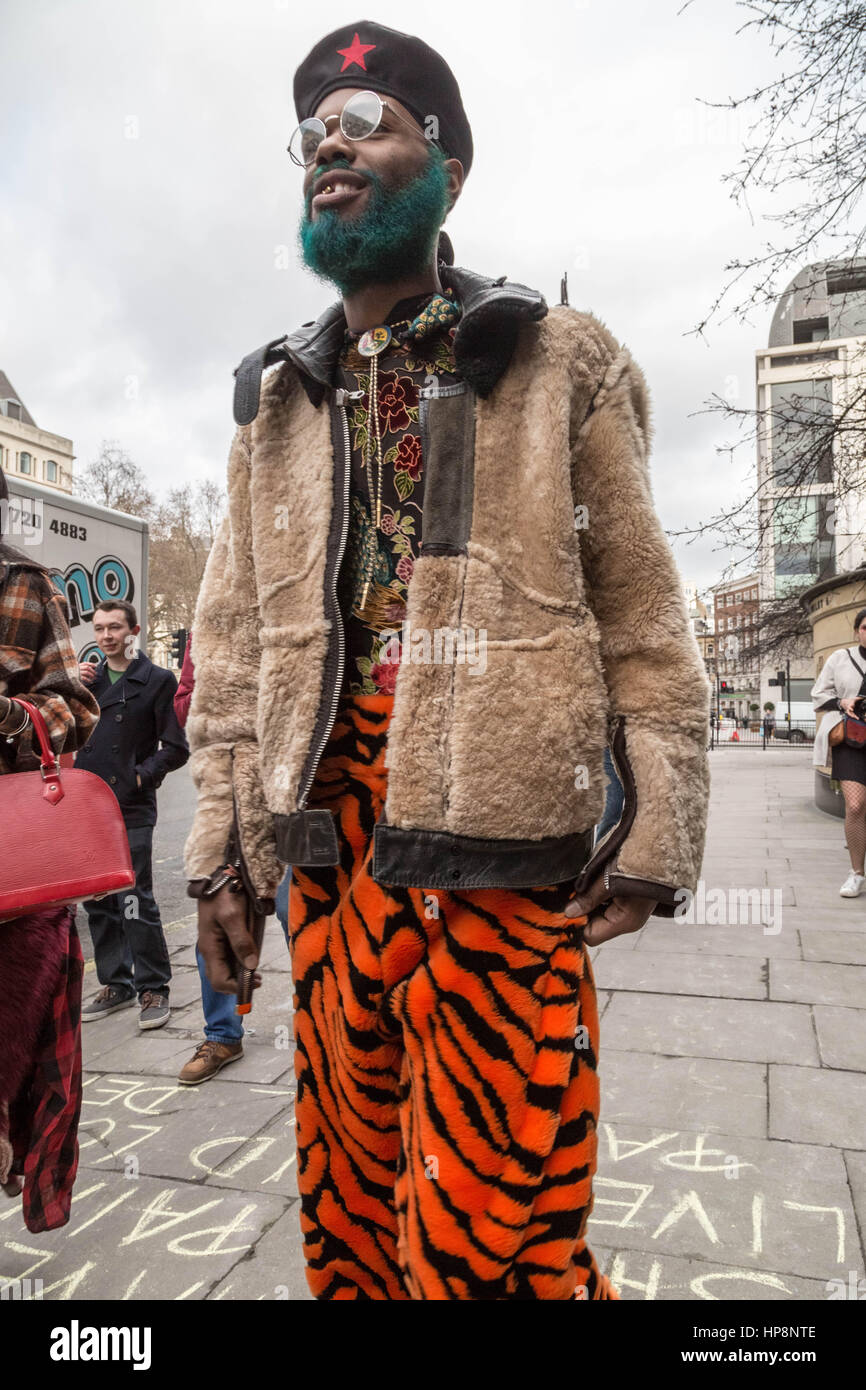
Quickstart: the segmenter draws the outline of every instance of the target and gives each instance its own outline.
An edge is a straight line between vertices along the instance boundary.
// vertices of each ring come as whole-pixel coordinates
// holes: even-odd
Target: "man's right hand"
[[[96,674],[96,667],[94,663],[90,662],[83,662],[79,664],[79,675],[82,682],[86,685],[92,684]]]
[[[238,993],[238,971],[241,966],[254,971],[258,963],[258,952],[248,928],[248,901],[245,894],[231,892],[227,884],[211,898],[198,898],[198,943],[209,981],[216,992],[227,994]],[[261,985],[261,975],[255,974],[254,987]]]

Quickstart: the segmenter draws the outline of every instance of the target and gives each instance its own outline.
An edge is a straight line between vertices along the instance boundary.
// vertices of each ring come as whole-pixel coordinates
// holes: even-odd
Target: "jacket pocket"
[[[588,830],[600,818],[604,800],[603,752],[607,728],[607,701],[593,629],[584,624],[559,626],[541,636],[505,641],[485,641],[479,632],[477,662],[457,662],[452,669],[453,705],[447,767],[447,829],[453,832],[492,838],[539,839]]]
[[[122,806],[129,806],[140,803],[141,793],[137,786],[135,768],[131,760],[119,764],[115,762],[107,765],[103,775]]]

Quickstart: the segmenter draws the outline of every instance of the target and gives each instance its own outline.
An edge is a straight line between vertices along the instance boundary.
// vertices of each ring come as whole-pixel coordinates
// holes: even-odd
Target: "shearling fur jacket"
[[[388,736],[386,804],[374,832],[373,876],[381,883],[425,888],[528,887],[577,880],[579,889],[603,870],[610,893],[652,897],[661,915],[672,915],[681,889],[695,891],[703,853],[707,809],[709,685],[690,625],[672,554],[654,510],[648,466],[650,427],[646,381],[630,355],[596,318],[562,305],[551,309],[532,288],[439,264],[443,285],[453,287],[464,309],[453,343],[460,383],[421,390],[419,425],[425,469],[422,545],[408,588],[405,636]],[[194,621],[195,685],[187,729],[198,802],[184,857],[189,880],[207,878],[236,845],[258,895],[272,897],[286,866],[337,863],[337,840],[331,811],[305,804],[335,715],[346,650],[335,585],[347,535],[349,459],[346,393],[331,383],[346,324],[340,302],[314,322],[246,357],[236,373],[235,430],[228,466],[229,508],[207,563]],[[604,805],[603,748],[608,742],[626,794],[622,819],[595,848],[592,834]],[[486,661],[475,666],[460,658],[460,641],[436,646],[436,632],[484,640]]]

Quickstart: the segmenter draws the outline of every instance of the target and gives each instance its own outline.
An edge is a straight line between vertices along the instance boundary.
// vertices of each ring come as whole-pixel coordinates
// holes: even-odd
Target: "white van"
[[[811,701],[793,701],[789,704],[784,698],[775,701],[776,707],[773,713],[776,722],[774,734],[774,738],[793,743],[813,743],[815,734],[816,716]],[[790,710],[790,719],[787,717]]]

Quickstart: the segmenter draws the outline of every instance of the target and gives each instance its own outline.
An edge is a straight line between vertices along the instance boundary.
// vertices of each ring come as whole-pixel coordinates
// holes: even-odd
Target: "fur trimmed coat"
[[[627,818],[569,877],[604,868],[611,891],[654,898],[670,916],[682,890],[695,891],[704,848],[709,780],[706,752],[710,691],[672,554],[654,509],[648,463],[651,432],[647,386],[640,368],[599,320],[559,305],[538,321],[518,323],[511,360],[488,394],[473,396],[472,491],[466,544],[420,554],[409,585],[406,616],[414,633],[461,625],[486,632],[487,658],[484,674],[419,660],[399,666],[388,744],[387,829],[415,844],[431,831],[452,845],[523,846],[590,834],[604,806],[603,749],[609,741],[626,788]],[[198,804],[184,855],[189,879],[204,879],[222,862],[236,807],[243,856],[257,892],[271,897],[284,872],[274,825],[297,814],[323,690],[332,625],[325,606],[336,440],[330,410],[312,399],[294,362],[287,360],[264,376],[257,418],[236,430],[228,465],[229,508],[208,560],[195,616],[196,682],[187,729]]]

